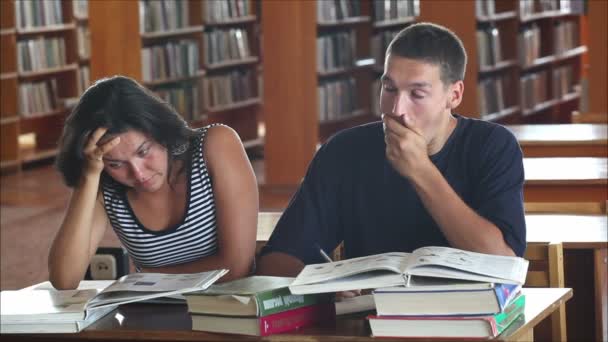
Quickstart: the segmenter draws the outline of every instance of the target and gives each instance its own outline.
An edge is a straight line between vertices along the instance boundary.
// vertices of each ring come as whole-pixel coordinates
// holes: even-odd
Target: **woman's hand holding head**
[[[84,154],[86,158],[85,173],[89,175],[93,174],[97,175],[100,174],[104,167],[103,156],[120,143],[120,136],[110,137],[106,139],[105,134],[108,128],[100,127],[93,131],[88,140],[84,149]]]

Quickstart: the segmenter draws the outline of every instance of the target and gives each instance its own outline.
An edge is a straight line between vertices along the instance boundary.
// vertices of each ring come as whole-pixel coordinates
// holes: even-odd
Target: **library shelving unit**
[[[589,43],[588,60],[589,66],[587,71],[589,82],[589,105],[588,112],[593,113],[598,113],[608,120],[608,96],[606,96],[606,89],[608,89],[608,74],[606,61],[608,58],[608,21],[607,17],[608,9],[608,2],[604,1],[588,1],[588,35]]]
[[[497,1],[489,0],[477,1],[473,0],[463,1],[436,0],[421,2],[421,20],[439,23],[453,30],[462,40],[468,54],[468,62],[466,70],[464,99],[456,112],[464,115],[504,123],[558,123],[569,122],[571,112],[579,107],[581,59],[587,48],[581,45],[578,32],[581,15],[575,7],[582,1],[577,0],[567,1],[511,0]],[[492,110],[484,113],[482,103],[494,97],[491,92],[478,91],[489,80],[498,80],[502,86],[501,104],[497,108],[495,103],[489,106]],[[485,46],[479,43],[478,32],[494,32],[495,28],[499,34],[496,43]],[[500,59],[491,61],[489,65],[481,60],[483,53],[495,53],[497,46],[500,50]],[[524,48],[523,37],[527,35],[536,37],[528,40],[531,47]],[[493,9],[489,13],[478,9],[482,3],[484,7],[490,4]],[[559,5],[572,7],[560,9]],[[563,83],[562,87],[556,86]]]
[[[258,134],[258,113],[261,101],[258,91],[259,44],[257,38],[258,18],[251,0],[240,1],[239,11],[246,14],[226,17],[228,2],[191,0],[179,2],[109,0],[105,1],[90,1],[89,12],[96,14],[89,17],[91,37],[91,81],[114,75],[123,75],[131,77],[158,94],[168,93],[177,88],[187,89],[187,95],[173,93],[165,97],[193,127],[200,127],[210,123],[220,122],[228,125],[238,132],[246,147],[255,146],[262,142]],[[179,47],[187,50],[188,71],[177,76],[169,73],[169,65],[176,64],[171,53],[167,45],[191,44],[187,48]],[[217,51],[240,49],[239,43],[248,46],[250,54],[241,58],[225,60],[209,59],[207,54]],[[231,34],[240,38],[235,40],[216,39],[213,51],[205,46],[209,40],[208,33],[218,31],[239,31]],[[234,100],[224,98],[226,91],[218,91],[217,84],[225,88],[231,88],[230,96],[236,97],[235,92],[241,94],[244,90],[234,91],[235,87],[244,87],[249,97]],[[186,7],[182,14],[170,14],[165,10],[158,9],[172,4]],[[139,13],[146,4],[150,6],[150,12],[142,17]],[[240,83],[236,81],[244,72],[251,76]],[[168,26],[158,26],[160,23],[175,23]],[[220,9],[210,9],[210,5],[220,6]],[[159,70],[160,65],[167,65],[166,70]],[[183,108],[175,103],[188,103]],[[219,11],[218,15],[207,13],[210,11]],[[161,14],[152,19],[154,11]],[[147,63],[144,54],[151,56]],[[153,51],[164,47],[164,52]],[[183,24],[176,26],[175,21]],[[248,12],[242,12],[246,6]],[[231,6],[238,2],[232,1]],[[237,11],[231,7],[230,11]]]
[[[378,116],[374,114],[372,96],[375,91],[373,81],[379,77],[371,51],[372,33],[385,29],[407,25],[409,19],[372,22],[373,1],[362,0],[358,1],[262,1],[262,18],[264,64],[264,114],[266,130],[264,155],[266,186],[291,189],[299,183],[318,145],[340,130],[360,124],[378,120]],[[346,94],[348,101],[340,101],[338,94]]]
[[[2,101],[1,110],[2,150],[0,166],[4,169],[20,169],[23,164],[55,156],[57,143],[68,110],[64,104],[64,99],[77,97],[77,65],[75,27],[72,17],[72,2],[62,2],[6,0],[1,2],[1,24],[2,53],[1,87]],[[51,50],[39,48],[53,40],[60,41],[63,47]],[[28,10],[18,11],[20,6],[27,6]],[[29,59],[24,56],[30,55]]]
[[[78,90],[79,96],[90,84],[90,34],[88,24],[88,4],[89,0],[72,0],[73,13],[73,19],[76,24],[77,52],[78,68]]]

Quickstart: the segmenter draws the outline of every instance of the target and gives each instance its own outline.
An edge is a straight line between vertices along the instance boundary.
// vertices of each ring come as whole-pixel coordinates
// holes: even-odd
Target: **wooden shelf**
[[[585,46],[580,46],[575,48],[565,51],[562,53],[555,56],[556,57],[556,61],[560,61],[579,56],[587,52],[587,47]]]
[[[261,98],[257,97],[241,101],[226,105],[211,107],[205,109],[205,112],[210,113],[214,113],[226,111],[261,104],[262,102]]]
[[[496,13],[492,15],[486,16],[479,16],[477,17],[477,21],[482,23],[489,22],[493,22],[511,19],[516,19],[518,16],[516,11],[505,11],[507,12]]]
[[[577,15],[569,12],[559,11],[560,10],[556,11],[545,11],[528,15],[521,17],[520,18],[520,22],[525,23],[537,20],[551,18],[556,18],[568,16],[573,16]]]
[[[18,31],[14,28],[3,28],[5,29],[0,29],[0,35],[7,35],[16,34],[17,32]]]
[[[345,117],[333,120],[328,121],[320,122],[319,129],[319,137],[321,142],[323,142],[331,136],[341,130],[349,128],[358,125],[380,120],[380,117],[372,114],[363,109],[361,109],[350,113],[350,115]]]
[[[401,18],[393,19],[378,21],[374,21],[372,25],[374,29],[380,29],[389,28],[397,26],[401,26],[409,24],[415,22],[416,18],[417,17],[404,17],[406,18]]]
[[[509,60],[501,61],[493,65],[489,66],[480,67],[479,72],[482,73],[491,73],[500,71],[507,68],[517,66],[518,62],[514,58],[513,60]]]
[[[12,123],[19,122],[20,118],[19,116],[12,116],[10,117],[6,117],[0,118],[0,125],[10,124]]]
[[[257,19],[257,17],[253,15],[249,15],[251,16],[245,16],[233,18],[225,20],[218,22],[205,22],[204,25],[206,27],[230,26],[234,25],[249,24],[255,22]]]
[[[0,80],[13,79],[18,77],[18,73],[16,72],[12,72],[8,73],[4,73],[0,74]]]
[[[245,149],[249,149],[254,147],[263,146],[264,144],[264,139],[265,138],[261,137],[260,138],[248,140],[242,142]]]
[[[144,81],[142,82],[145,86],[149,87],[153,87],[160,86],[168,84],[181,82],[188,81],[193,81],[205,75],[206,74],[204,70],[199,70],[196,74],[182,77],[168,79],[164,79],[148,81]]]
[[[50,25],[42,27],[20,28],[17,28],[17,35],[30,35],[39,34],[54,33],[64,31],[73,30],[77,27],[75,23],[68,23],[66,24]]]
[[[257,56],[251,56],[241,59],[224,61],[224,62],[209,64],[205,64],[204,67],[208,70],[215,70],[233,67],[243,66],[248,65],[255,64],[259,62],[259,60]]]
[[[535,59],[531,64],[522,66],[522,71],[526,72],[527,71],[544,66],[549,65],[556,61],[557,59],[555,55],[548,55],[550,56],[546,56]]]
[[[21,157],[21,161],[25,163],[29,163],[37,161],[55,157],[59,151],[55,148],[49,149],[37,149],[27,148],[20,151]]]
[[[20,120],[23,121],[28,121],[35,120],[46,117],[65,114],[68,112],[68,108],[59,108],[48,112],[44,112],[32,113],[24,115],[23,114],[20,116]]]
[[[190,26],[183,28],[170,30],[151,32],[147,32],[141,33],[141,38],[146,40],[147,39],[158,39],[174,37],[185,36],[197,33],[201,33],[203,29],[203,26]]]
[[[49,76],[55,74],[67,72],[74,71],[78,69],[78,65],[74,63],[64,66],[36,71],[26,72],[19,72],[18,75],[19,78],[27,78],[40,77]]]
[[[530,116],[536,114],[545,110],[550,109],[554,106],[559,103],[559,100],[553,99],[538,104],[533,107],[535,108],[524,110],[522,113],[523,116]]]
[[[74,20],[79,23],[87,23],[89,19],[88,17],[82,17],[74,15]]]
[[[343,26],[350,25],[356,25],[360,24],[369,23],[370,21],[370,17],[368,16],[359,16],[355,17],[351,17],[339,20],[334,21],[330,21],[324,22],[320,21],[316,24],[320,28],[330,28]]]
[[[573,92],[565,94],[559,99],[559,103],[561,104],[576,100],[580,99],[581,95],[580,96],[580,92],[576,91]]]
[[[509,116],[517,113],[521,110],[519,106],[513,106],[502,110],[498,112],[485,115],[482,116],[482,119],[488,121],[494,121],[498,120],[503,119]]]

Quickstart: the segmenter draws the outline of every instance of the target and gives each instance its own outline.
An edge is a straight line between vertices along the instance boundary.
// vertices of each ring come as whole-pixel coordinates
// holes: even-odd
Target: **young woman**
[[[118,76],[99,80],[83,94],[78,104],[66,121],[57,158],[57,166],[67,184],[73,191],[65,217],[51,247],[49,258],[49,279],[56,289],[77,288],[108,226],[112,227],[131,257],[138,271],[166,273],[190,273],[222,268],[231,270],[222,280],[228,280],[246,276],[252,269],[254,260],[258,205],[257,181],[237,133],[227,126],[213,125],[194,130],[166,103],[156,97],[132,79]]]

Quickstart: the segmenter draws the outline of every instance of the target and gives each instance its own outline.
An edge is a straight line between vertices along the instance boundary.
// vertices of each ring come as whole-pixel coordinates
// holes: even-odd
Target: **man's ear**
[[[462,101],[462,99],[464,91],[464,85],[463,81],[458,81],[450,85],[450,87],[447,101],[446,106],[447,108],[452,110],[456,108]]]

